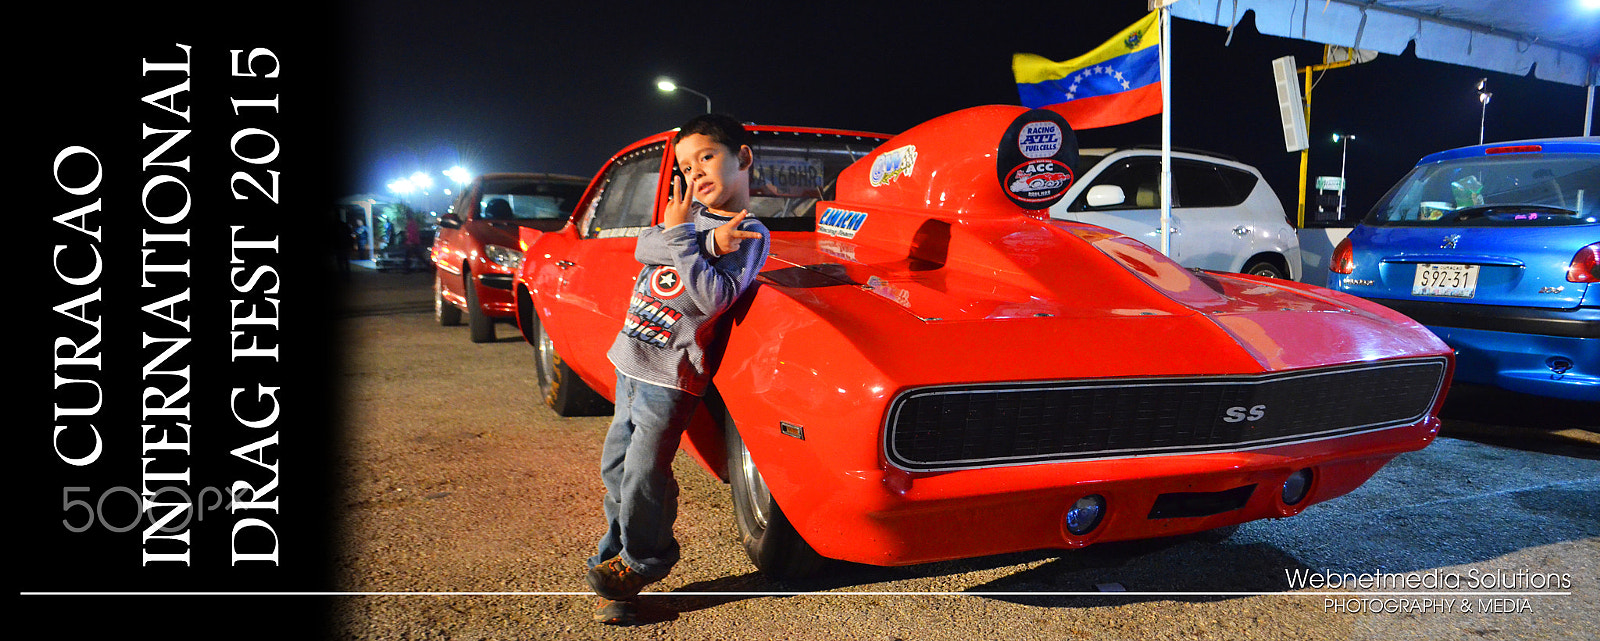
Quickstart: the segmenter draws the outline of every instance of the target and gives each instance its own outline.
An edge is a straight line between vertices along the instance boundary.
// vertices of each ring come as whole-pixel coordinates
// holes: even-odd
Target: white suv
[[[1173,151],[1172,194],[1171,258],[1187,267],[1298,280],[1302,260],[1297,237],[1278,198],[1254,167],[1216,156]],[[1135,148],[1117,149],[1080,149],[1079,178],[1060,201],[1049,209],[1050,217],[1103,226],[1160,248],[1160,149]]]

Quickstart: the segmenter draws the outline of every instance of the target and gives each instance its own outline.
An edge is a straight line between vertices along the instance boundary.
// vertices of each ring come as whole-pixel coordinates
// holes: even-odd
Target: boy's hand
[[[689,222],[689,198],[685,196],[684,176],[674,174],[672,181],[671,193],[664,209],[662,222],[665,228],[670,228]]]
[[[763,236],[757,232],[741,230],[739,226],[748,215],[748,209],[732,216],[729,222],[719,226],[713,230],[713,235],[717,256],[722,256],[738,250],[743,240],[748,239],[758,239]],[[712,211],[720,215],[728,216],[728,212]]]

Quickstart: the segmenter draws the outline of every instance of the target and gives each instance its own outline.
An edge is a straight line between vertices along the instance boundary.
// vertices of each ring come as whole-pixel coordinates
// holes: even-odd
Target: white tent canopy
[[[1179,0],[1169,7],[1173,17],[1234,28],[1248,11],[1254,11],[1256,28],[1263,34],[1398,55],[1415,41],[1417,57],[1522,76],[1532,70],[1538,79],[1589,87],[1600,84],[1600,11],[1582,8],[1582,0]]]

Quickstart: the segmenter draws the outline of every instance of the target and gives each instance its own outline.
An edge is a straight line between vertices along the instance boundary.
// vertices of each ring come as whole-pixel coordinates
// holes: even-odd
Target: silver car
[[[1301,260],[1298,238],[1274,192],[1254,167],[1213,155],[1174,151],[1172,173],[1173,194],[1170,257],[1187,267],[1297,280],[1300,276]],[[1082,222],[1105,227],[1160,248],[1160,200],[1161,150],[1142,148],[1118,149],[1094,148],[1080,150],[1080,177],[1061,200],[1049,209],[1051,218]]]

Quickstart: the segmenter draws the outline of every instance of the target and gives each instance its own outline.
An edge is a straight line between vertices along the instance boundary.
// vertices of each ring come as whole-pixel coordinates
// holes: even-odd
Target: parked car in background
[[[1381,303],[1422,323],[1458,351],[1456,380],[1496,386],[1521,393],[1600,402],[1600,285],[1600,178],[1600,137],[1533,140],[1468,147],[1429,155],[1399,181],[1335,250],[1328,286]]]
[[[710,387],[680,444],[695,461],[730,485],[738,533],[755,567],[777,577],[804,575],[828,558],[888,566],[1199,532],[1263,518],[1284,518],[1358,487],[1394,456],[1432,442],[1451,366],[1451,350],[1421,326],[1380,305],[1294,281],[1186,269],[1141,242],[1105,228],[1048,218],[1044,210],[1068,190],[1078,151],[1059,113],[993,105],[950,113],[889,139],[859,132],[753,126],[752,213],[772,230],[769,257],[756,285],[724,316],[732,326]],[[516,282],[517,319],[534,352],[544,399],[560,414],[604,410],[617,382],[606,353],[626,321],[651,333],[674,332],[673,290],[633,297],[637,234],[660,221],[670,174],[669,131],[638,141],[605,163],[569,226],[552,232],[523,231],[527,254]]]
[[[1197,152],[1173,151],[1170,257],[1185,267],[1249,274],[1297,281],[1302,268],[1298,238],[1277,196],[1255,168],[1224,157]],[[1051,218],[1088,223],[1112,229],[1157,248],[1161,247],[1161,150],[1149,148],[1109,149],[1098,148],[1080,150],[1079,177],[1062,200],[1050,208]]]
[[[434,301],[436,319],[444,326],[460,325],[464,313],[473,343],[495,341],[495,322],[512,320],[515,309],[511,291],[513,278],[523,258],[519,245],[519,230],[550,231],[565,225],[589,180],[575,176],[531,173],[492,173],[476,177],[457,198],[450,212],[440,218],[430,253],[435,270]]]

